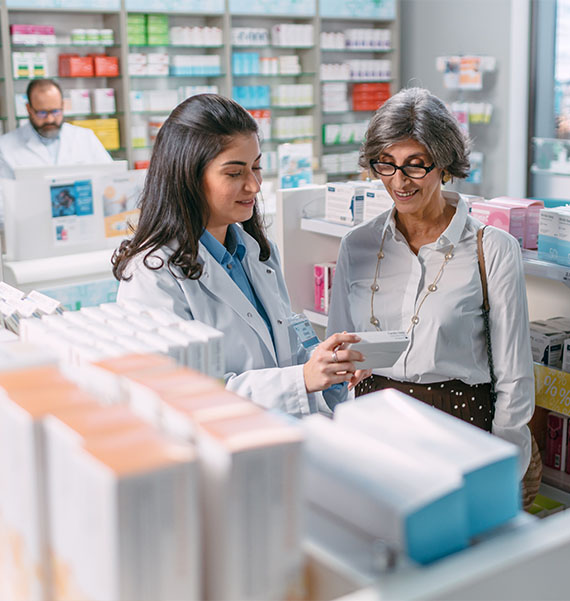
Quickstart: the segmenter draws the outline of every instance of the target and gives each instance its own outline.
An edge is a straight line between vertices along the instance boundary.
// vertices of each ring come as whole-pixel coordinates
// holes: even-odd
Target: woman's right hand
[[[364,361],[364,356],[357,350],[345,349],[347,345],[361,341],[358,335],[344,332],[334,334],[318,345],[309,360],[305,364],[303,369],[306,391],[310,393],[325,390],[334,384],[352,381],[357,368],[354,363]]]

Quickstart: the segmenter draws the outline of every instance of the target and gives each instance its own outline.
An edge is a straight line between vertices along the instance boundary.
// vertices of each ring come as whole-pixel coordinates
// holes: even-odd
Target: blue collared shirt
[[[217,262],[223,267],[226,272],[258,312],[266,324],[273,341],[273,334],[271,325],[267,314],[260,300],[257,296],[249,280],[242,264],[242,261],[246,252],[246,248],[241,237],[240,228],[234,224],[230,224],[227,231],[226,238],[227,247],[223,245],[217,240],[205,229],[200,237],[200,241]]]

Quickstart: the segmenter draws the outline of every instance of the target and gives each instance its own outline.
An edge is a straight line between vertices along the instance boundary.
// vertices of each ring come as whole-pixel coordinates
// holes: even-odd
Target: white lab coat
[[[31,124],[27,124],[0,137],[0,178],[14,179],[14,167],[49,166],[55,164],[47,148],[39,139]],[[64,123],[60,131],[60,145],[56,165],[72,165],[109,162],[113,160],[94,133],[89,129]]]
[[[247,250],[242,263],[252,286],[264,307],[272,327],[275,344],[262,317],[221,266],[200,242],[198,259],[204,265],[202,276],[197,280],[177,279],[169,270],[165,263],[175,244],[164,247],[149,257],[149,265],[160,265],[160,258],[165,264],[157,270],[148,269],[143,263],[141,254],[132,260],[126,273],[133,278],[119,282],[118,302],[128,299],[159,307],[166,307],[181,317],[198,320],[216,328],[224,333],[226,369],[225,379],[227,388],[267,408],[276,408],[298,417],[317,411],[330,414],[330,410],[321,393],[307,394],[304,383],[303,365],[310,355],[289,332],[288,319],[292,313],[276,247],[272,243],[270,260],[263,262],[259,261],[259,246],[253,237],[242,231],[242,238]],[[173,267],[173,272],[180,276],[180,271]]]

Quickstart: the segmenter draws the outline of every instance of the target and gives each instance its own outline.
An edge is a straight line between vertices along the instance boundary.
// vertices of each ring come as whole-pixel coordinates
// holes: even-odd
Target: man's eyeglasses
[[[414,179],[422,179],[435,168],[435,163],[428,167],[415,165],[408,165],[398,166],[392,163],[370,160],[370,167],[374,173],[380,176],[391,176],[395,174],[397,170],[401,170],[406,177]]]
[[[30,104],[29,106],[30,108],[36,116],[40,119],[44,119],[48,117],[48,115],[52,115],[54,117],[58,117],[62,115],[63,111],[63,109],[59,108],[60,109],[44,110],[38,110],[34,109]]]

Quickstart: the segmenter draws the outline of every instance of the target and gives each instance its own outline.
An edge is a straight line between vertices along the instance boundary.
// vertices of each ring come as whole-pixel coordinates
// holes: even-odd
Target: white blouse
[[[328,321],[327,336],[340,331],[370,331],[376,328],[370,323],[372,286],[381,239],[386,234],[377,282],[380,289],[374,294],[374,312],[381,330],[408,330],[413,315],[417,313],[419,320],[409,331],[410,344],[392,368],[374,370],[377,374],[408,382],[430,383],[458,379],[470,385],[490,382],[482,312],[482,289],[478,266],[476,233],[482,224],[468,215],[467,204],[454,192],[443,192],[447,202],[457,208],[448,227],[435,242],[422,246],[417,255],[411,250],[405,238],[396,228],[393,209],[355,228],[343,238],[339,251]],[[483,242],[488,282],[491,336],[497,397],[491,432],[521,447],[521,475],[530,461],[530,434],[526,425],[534,412],[534,384],[527,301],[521,252],[517,240],[503,231],[489,226],[485,231]],[[445,256],[452,249],[453,257],[446,265],[435,292],[430,293],[418,312],[418,307],[441,267]]]

